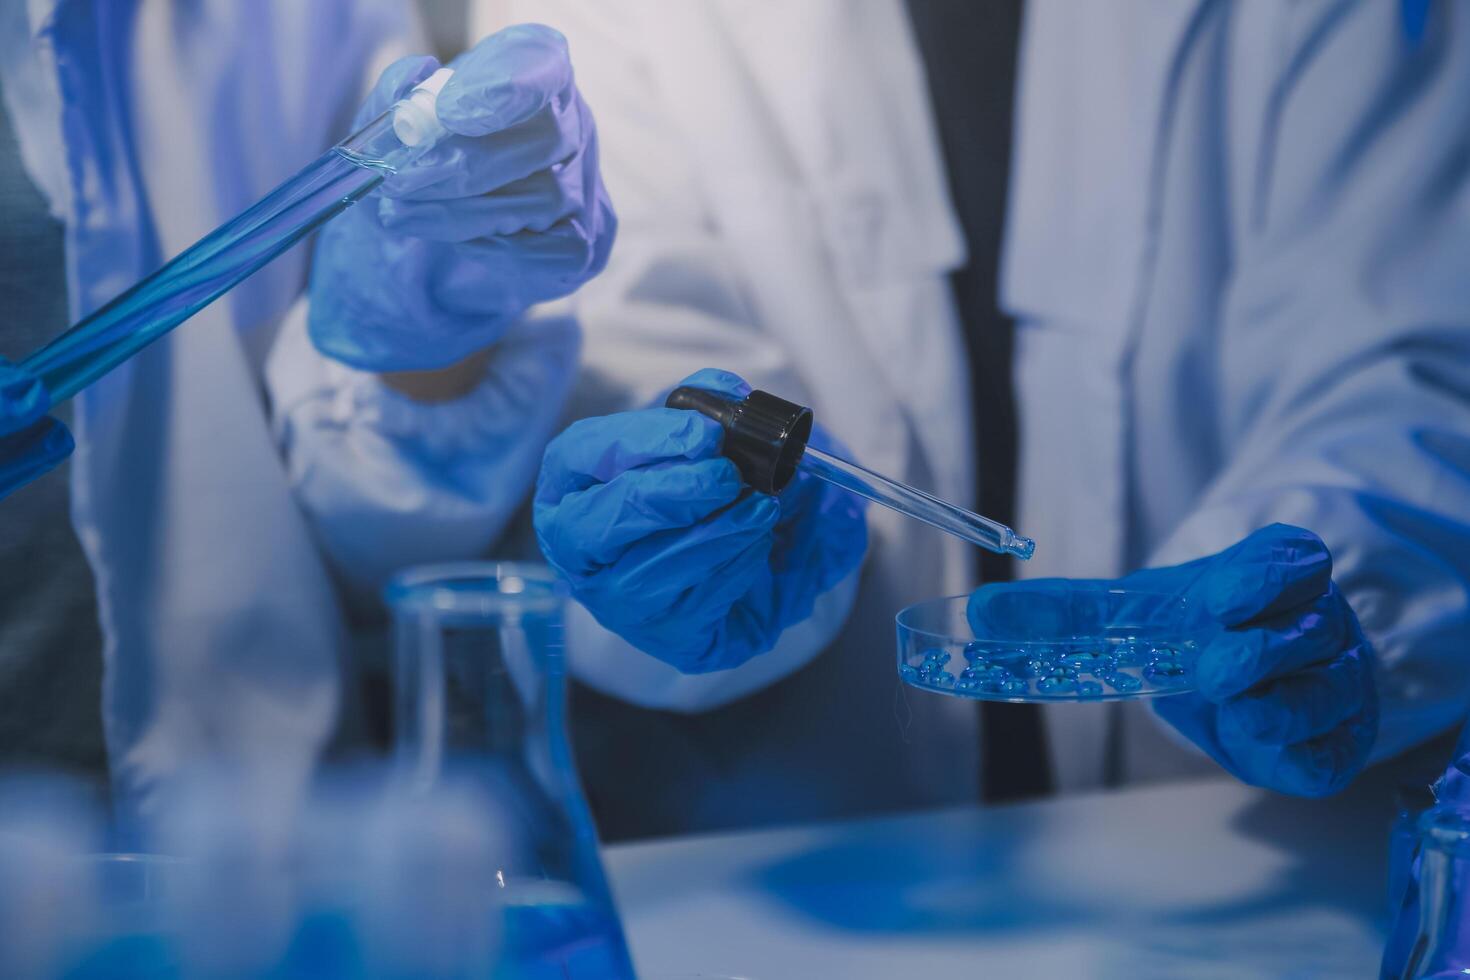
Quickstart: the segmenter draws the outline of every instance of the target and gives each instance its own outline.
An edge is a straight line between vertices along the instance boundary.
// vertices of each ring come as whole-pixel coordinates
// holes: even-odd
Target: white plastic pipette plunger
[[[745,482],[764,493],[778,493],[794,476],[797,469],[983,548],[1027,560],[1033,556],[1035,543],[1005,525],[807,445],[813,422],[811,410],[758,390],[741,400],[705,389],[681,386],[665,401],[668,407],[698,411],[719,422],[726,432],[721,451],[736,463]]]
[[[405,146],[416,147],[424,143],[434,143],[448,132],[438,119],[435,107],[437,96],[454,72],[451,68],[445,67],[437,70],[412,90],[409,95],[394,106],[393,127],[395,134]]]

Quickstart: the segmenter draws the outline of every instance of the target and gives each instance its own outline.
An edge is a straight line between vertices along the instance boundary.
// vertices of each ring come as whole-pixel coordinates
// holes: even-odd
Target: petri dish
[[[1065,589],[1040,585],[1032,591],[1023,582],[1007,585],[986,608],[989,614],[979,630],[972,628],[967,612],[970,595],[934,599],[908,606],[897,615],[897,668],[903,682],[924,690],[977,700],[1045,703],[1150,698],[1184,693],[1194,689],[1194,668],[1201,632],[1189,622],[1191,610],[1184,596],[1070,583]]]

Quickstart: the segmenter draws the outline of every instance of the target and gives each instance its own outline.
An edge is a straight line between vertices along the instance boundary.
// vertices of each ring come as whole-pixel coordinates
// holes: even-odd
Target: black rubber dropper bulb
[[[736,464],[745,483],[758,491],[769,494],[779,493],[793,478],[812,431],[813,417],[811,410],[763,391],[753,391],[743,399],[702,388],[686,386],[675,389],[666,400],[666,407],[696,411],[718,422],[725,431],[722,453]]]

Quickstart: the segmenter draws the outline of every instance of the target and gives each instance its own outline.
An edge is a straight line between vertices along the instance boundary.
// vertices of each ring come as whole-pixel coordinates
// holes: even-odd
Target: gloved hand
[[[385,181],[377,193],[327,224],[318,238],[313,269],[309,326],[313,341],[324,354],[358,368],[378,372],[445,368],[494,343],[531,305],[568,295],[605,267],[617,224],[600,177],[595,123],[574,82],[565,39],[551,28],[525,24],[499,31],[453,62],[455,73],[437,96],[436,114],[450,134],[409,168]],[[382,112],[440,67],[432,57],[410,57],[388,67],[354,122],[358,127]]]
[[[39,380],[18,366],[0,358],[0,499],[34,480],[56,466],[72,452],[74,444],[71,434],[59,421],[46,415],[50,407],[49,394]]]
[[[735,464],[719,454],[724,431],[716,422],[698,413],[661,407],[578,421],[548,445],[534,498],[534,523],[543,554],[595,618],[634,646],[688,674],[732,668],[772,648],[785,628],[810,616],[817,596],[835,586],[859,565],[867,546],[864,502],[801,472],[777,497],[744,488]],[[751,387],[729,372],[703,370],[680,383],[744,397]],[[818,431],[811,441],[815,445],[831,441]]]
[[[1331,556],[1319,537],[1303,529],[1277,524],[1259,530],[1223,552],[1182,565],[1143,570],[1111,583],[1120,588],[1184,596],[1193,614],[1185,627],[1201,637],[1195,672],[1197,692],[1161,698],[1155,704],[1157,712],[1228,770],[1246,782],[1301,796],[1323,796],[1340,790],[1364,767],[1378,730],[1378,708],[1371,650],[1351,608],[1331,580]],[[1068,628],[1055,620],[1066,617],[1068,580],[1044,579],[984,586],[970,597],[969,624],[978,633],[1044,620],[1044,629]]]

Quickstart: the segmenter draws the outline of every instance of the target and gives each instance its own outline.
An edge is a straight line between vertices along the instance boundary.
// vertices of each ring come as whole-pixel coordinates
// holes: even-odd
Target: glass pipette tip
[[[887,478],[854,463],[823,452],[808,445],[797,465],[799,469],[834,485],[991,551],[1027,560],[1034,554],[1035,544],[1032,539],[1019,535],[1008,526],[945,501],[933,495]]]

